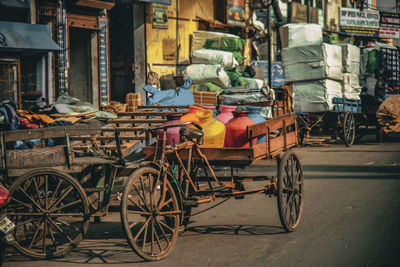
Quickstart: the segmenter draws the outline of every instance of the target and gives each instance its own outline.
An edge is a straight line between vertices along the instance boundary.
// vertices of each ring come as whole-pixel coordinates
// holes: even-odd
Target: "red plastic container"
[[[249,148],[249,140],[247,137],[247,126],[256,124],[247,117],[248,111],[242,110],[240,111],[233,111],[234,118],[229,121],[226,125],[225,147],[234,147]],[[253,145],[256,143],[254,141]]]
[[[236,106],[221,105],[221,113],[219,113],[216,117],[216,119],[225,124],[233,118],[234,116],[232,112],[236,110]]]
[[[167,136],[167,145],[171,145],[180,143],[180,128],[182,127],[172,127],[167,129],[166,138]],[[166,126],[169,125],[181,124],[183,122],[179,119],[182,117],[182,114],[176,113],[178,114],[170,114],[166,115],[167,121],[162,124]],[[157,136],[162,138],[163,136],[164,130],[160,129],[156,131]]]

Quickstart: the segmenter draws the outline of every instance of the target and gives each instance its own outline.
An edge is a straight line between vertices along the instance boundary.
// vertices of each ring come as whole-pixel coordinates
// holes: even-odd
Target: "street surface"
[[[102,264],[115,266],[252,266],[400,266],[400,140],[398,136],[391,140],[380,145],[376,143],[372,135],[363,138],[360,143],[347,148],[341,143],[295,149],[299,156],[304,169],[305,185],[305,206],[302,220],[296,232],[286,234],[281,226],[277,209],[276,198],[263,195],[246,196],[243,200],[230,199],[211,209],[205,210],[216,204],[204,205],[194,209],[188,231],[179,237],[176,245],[169,257],[160,262],[144,262],[128,246],[122,231],[118,212],[107,216],[100,224],[91,224],[86,239],[71,253],[64,258],[48,261],[32,261],[17,254],[10,249],[4,267],[31,266],[94,266]],[[257,175],[264,174],[275,175],[275,162],[261,161],[245,171]],[[262,185],[266,182],[255,182],[244,185],[248,188]]]

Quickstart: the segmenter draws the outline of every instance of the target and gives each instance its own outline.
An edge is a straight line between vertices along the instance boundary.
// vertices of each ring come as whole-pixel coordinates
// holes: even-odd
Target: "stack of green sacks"
[[[208,49],[217,50],[232,52],[235,58],[239,64],[243,64],[244,58],[241,52],[243,49],[245,44],[245,40],[240,38],[228,37],[219,37],[221,38],[211,39],[207,40],[205,44],[204,48]]]

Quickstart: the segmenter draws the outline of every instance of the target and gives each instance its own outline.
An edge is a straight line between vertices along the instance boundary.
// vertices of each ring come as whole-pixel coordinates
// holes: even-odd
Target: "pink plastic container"
[[[167,129],[166,138],[167,136],[167,145],[171,145],[180,143],[180,128],[182,127],[172,127]],[[166,115],[167,121],[162,124],[166,126],[170,125],[181,124],[183,123],[180,119],[183,115],[178,113],[179,114],[170,114]],[[156,131],[157,136],[162,138],[164,133],[164,130],[160,129]]]
[[[232,112],[236,110],[236,106],[221,105],[221,111],[216,117],[216,119],[225,124],[233,118],[234,116]]]

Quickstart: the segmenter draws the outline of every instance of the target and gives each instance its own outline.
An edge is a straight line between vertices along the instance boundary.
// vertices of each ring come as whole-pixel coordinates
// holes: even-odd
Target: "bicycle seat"
[[[180,134],[181,136],[185,136],[187,139],[192,140],[196,139],[198,144],[202,145],[203,137],[204,135],[202,131],[190,128],[181,128],[180,130]]]

